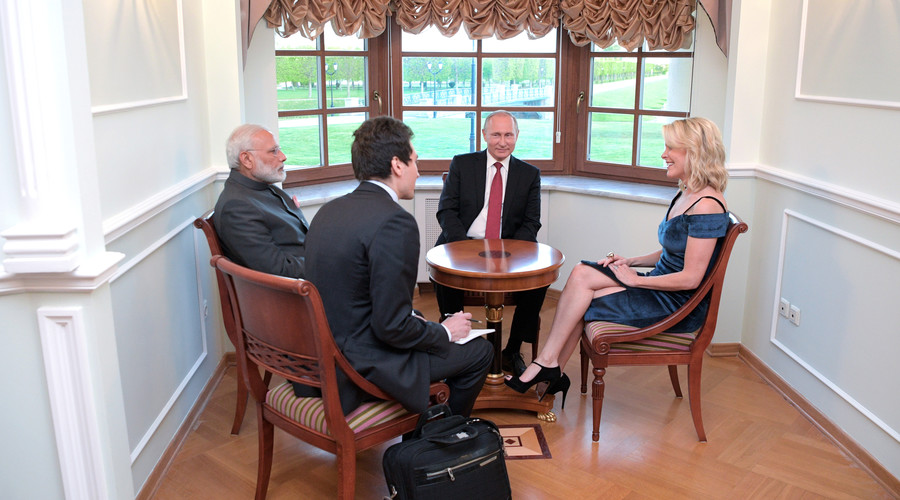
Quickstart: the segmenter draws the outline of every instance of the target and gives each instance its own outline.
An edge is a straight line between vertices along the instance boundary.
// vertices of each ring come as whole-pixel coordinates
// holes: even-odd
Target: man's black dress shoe
[[[503,351],[501,354],[501,367],[503,371],[509,372],[516,376],[520,376],[526,369],[526,365],[520,352],[510,353]]]

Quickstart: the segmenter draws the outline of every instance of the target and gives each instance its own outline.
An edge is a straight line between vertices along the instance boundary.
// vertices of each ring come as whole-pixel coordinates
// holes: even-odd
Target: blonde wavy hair
[[[682,190],[686,187],[694,191],[710,186],[720,192],[724,192],[728,178],[728,173],[724,166],[725,158],[725,150],[720,131],[716,125],[708,119],[697,117],[693,117],[679,120],[663,126],[662,130],[665,142],[668,146],[686,150],[686,164],[687,178],[686,182],[679,180],[679,186]]]

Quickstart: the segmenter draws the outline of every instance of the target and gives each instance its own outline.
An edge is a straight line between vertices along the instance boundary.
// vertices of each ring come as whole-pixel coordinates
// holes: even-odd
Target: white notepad
[[[472,329],[469,334],[465,337],[454,342],[461,345],[466,343],[476,338],[487,334],[496,331],[493,329]]]

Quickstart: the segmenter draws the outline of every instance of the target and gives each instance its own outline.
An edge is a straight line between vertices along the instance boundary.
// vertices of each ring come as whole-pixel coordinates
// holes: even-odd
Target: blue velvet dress
[[[694,290],[674,291],[663,291],[632,287],[622,284],[626,290],[593,299],[584,316],[585,321],[606,321],[638,327],[645,327],[664,319],[689,300]],[[673,205],[680,195],[680,190],[671,203],[665,217],[658,227],[658,236],[662,249],[660,259],[651,271],[639,274],[652,276],[672,273],[683,270],[686,245],[688,236],[699,238],[720,238],[725,235],[729,222],[729,213],[688,215],[684,214],[668,219]],[[676,332],[693,332],[703,324],[708,306],[707,299],[670,331]],[[620,283],[611,270],[592,261],[583,260],[583,263],[591,266]],[[707,269],[708,273],[720,250],[721,245],[717,245]]]

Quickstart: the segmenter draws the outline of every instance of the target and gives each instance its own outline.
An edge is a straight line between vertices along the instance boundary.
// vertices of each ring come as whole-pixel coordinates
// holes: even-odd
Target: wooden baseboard
[[[738,357],[752,369],[840,448],[864,470],[870,474],[875,480],[895,497],[900,498],[900,479],[894,476],[876,459],[858,443],[812,404],[754,354],[743,345],[739,345]]]
[[[706,354],[712,357],[731,357],[738,356],[741,345],[740,343],[712,343],[707,347]]]
[[[194,427],[209,399],[221,381],[228,367],[235,364],[236,359],[234,351],[225,354],[218,364],[211,377],[199,395],[196,401],[184,421],[175,434],[155,467],[148,477],[140,491],[136,496],[136,500],[149,500],[155,495],[163,478],[175,457]]]

